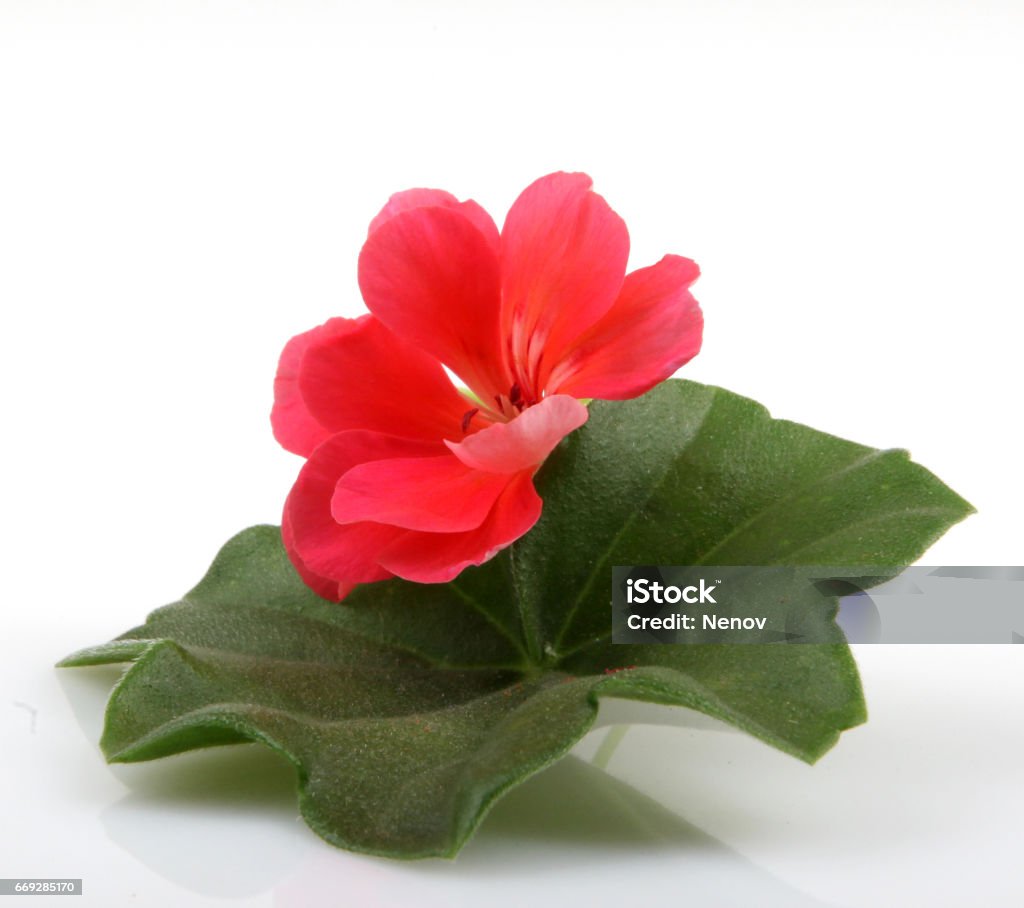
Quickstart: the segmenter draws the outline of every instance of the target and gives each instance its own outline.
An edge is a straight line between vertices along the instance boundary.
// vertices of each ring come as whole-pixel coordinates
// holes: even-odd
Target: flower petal
[[[508,474],[537,467],[563,438],[586,422],[588,415],[587,408],[577,400],[567,395],[554,395],[527,409],[509,423],[497,423],[465,438],[461,443],[444,442],[463,464],[474,469],[493,473]]]
[[[295,548],[290,514],[286,506],[282,519],[281,530],[283,544],[290,559],[303,581],[310,588],[318,595],[328,600],[339,601],[345,597],[356,584],[343,582],[316,574],[309,569],[299,556]],[[390,575],[381,568],[382,578]]]
[[[430,189],[412,189],[393,194],[382,210],[371,222],[368,232],[368,236],[398,213],[416,208],[427,207],[436,207],[449,208],[459,211],[475,225],[497,254],[499,250],[500,242],[498,230],[492,218],[482,207],[472,200],[461,202],[452,194],[442,190]]]
[[[291,339],[286,345],[281,355],[274,383],[274,403],[271,414],[271,422],[274,436],[282,446],[293,453],[308,456],[314,448],[332,434],[310,412],[300,392],[298,380],[301,363],[307,350],[318,343],[348,332],[354,323],[348,319],[336,318]]]
[[[318,593],[327,596],[329,580],[343,585],[384,579],[392,575],[377,564],[376,557],[381,547],[405,533],[403,529],[370,523],[359,523],[340,526],[331,515],[331,500],[339,478],[358,464],[381,459],[436,456],[445,450],[441,445],[400,438],[372,432],[353,431],[336,434],[315,449],[301,471],[286,501],[282,524],[284,541],[290,557],[299,572]]]
[[[332,518],[340,524],[369,521],[415,530],[450,533],[475,529],[482,523],[508,482],[507,476],[471,469],[449,454],[437,457],[378,460],[357,466],[343,475],[338,482],[331,503]]]
[[[523,472],[511,477],[483,523],[478,529],[459,533],[435,533],[409,532],[386,545],[378,556],[379,564],[396,575],[415,582],[437,583],[450,581],[468,566],[482,564],[530,530],[540,517],[542,503],[533,486],[530,472]]]
[[[510,389],[499,331],[499,291],[498,258],[492,246],[473,221],[459,210],[440,207],[421,207],[398,212],[375,229],[368,238],[359,257],[359,283],[368,309],[396,335],[446,364],[484,400]]]
[[[613,304],[623,283],[630,244],[626,227],[601,196],[589,190],[593,181],[583,173],[555,173],[537,180],[522,193],[510,209],[502,231],[502,333],[511,343],[510,366],[523,393],[536,401],[546,386],[548,373],[576,338],[599,320]]]
[[[331,320],[346,322],[346,331],[338,330],[307,347],[301,361],[298,385],[303,400],[313,418],[331,433],[359,429],[382,432],[396,436],[440,441],[443,437],[462,438],[462,418],[471,407],[452,385],[439,362],[414,346],[396,337],[371,315],[354,320]]]
[[[622,290],[612,309],[575,344],[553,371],[549,381],[551,390],[576,397],[621,400],[639,396],[671,375],[700,351],[703,319],[699,305],[687,288],[699,277],[699,269],[693,261],[676,255],[667,255],[655,265],[632,272],[625,279]]]

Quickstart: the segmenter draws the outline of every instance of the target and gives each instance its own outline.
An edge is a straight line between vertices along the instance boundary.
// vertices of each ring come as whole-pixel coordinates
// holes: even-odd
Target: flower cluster
[[[629,241],[626,227],[582,173],[555,173],[535,181],[515,201],[500,232],[482,207],[438,190],[416,189],[395,194],[372,223],[359,259],[359,283],[369,314],[355,319],[336,318],[292,339],[284,348],[275,382],[274,434],[283,446],[307,459],[285,504],[281,530],[289,556],[307,584],[327,599],[342,599],[354,585],[397,576],[420,582],[449,581],[467,566],[482,563],[527,532],[540,517],[542,505],[532,476],[559,442],[588,419],[584,400],[634,398],[664,380],[699,351],[703,316],[688,288],[700,273],[692,260],[669,254],[654,265],[626,274]]]

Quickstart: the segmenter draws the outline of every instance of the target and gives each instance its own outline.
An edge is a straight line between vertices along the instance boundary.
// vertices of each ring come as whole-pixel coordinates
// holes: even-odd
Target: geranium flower
[[[542,505],[532,476],[559,442],[588,419],[582,398],[627,399],[644,393],[698,353],[703,317],[688,289],[700,272],[693,261],[674,255],[626,275],[629,238],[624,224],[582,174],[555,173],[537,180],[516,199],[500,232],[482,207],[438,190],[416,189],[394,195],[372,223],[359,260],[359,285],[370,314],[354,319],[337,318],[292,339],[284,349],[275,383],[273,430],[283,447],[308,458],[286,502],[281,529],[289,556],[307,583],[323,597],[339,600],[356,584],[397,576],[420,582],[445,582],[470,565],[483,563],[528,531],[540,517]]]

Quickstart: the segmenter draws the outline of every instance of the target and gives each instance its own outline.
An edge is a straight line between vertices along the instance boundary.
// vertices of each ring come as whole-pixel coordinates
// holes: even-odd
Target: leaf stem
[[[531,666],[540,669],[546,667],[550,660],[546,656],[544,647],[539,635],[537,623],[531,620],[519,590],[516,582],[515,559],[515,549],[509,549],[508,574],[518,616],[526,648],[526,656]]]
[[[601,743],[591,762],[599,769],[606,770],[612,757],[624,738],[629,728],[627,724],[611,726]]]

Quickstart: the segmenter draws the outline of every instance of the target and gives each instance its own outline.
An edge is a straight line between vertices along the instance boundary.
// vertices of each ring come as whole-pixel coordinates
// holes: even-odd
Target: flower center
[[[494,396],[499,416],[504,421],[509,421],[517,416],[525,409],[537,403],[532,395],[525,395],[520,385],[517,381],[511,387],[508,393]]]
[[[531,396],[524,395],[520,385],[517,381],[510,388],[507,394],[498,394],[493,396],[495,406],[489,406],[481,402],[481,406],[474,407],[463,414],[461,427],[463,434],[468,433],[474,418],[483,410],[482,417],[493,422],[509,422],[525,410],[539,402]]]

